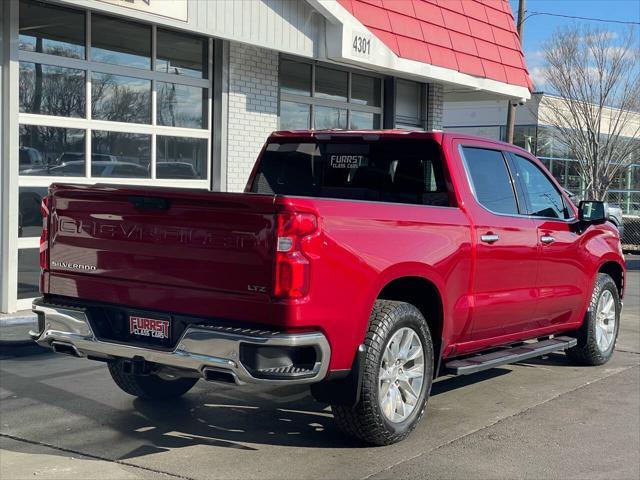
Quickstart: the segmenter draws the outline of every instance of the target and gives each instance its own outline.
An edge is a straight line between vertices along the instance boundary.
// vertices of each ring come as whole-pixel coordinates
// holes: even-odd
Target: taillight
[[[40,239],[40,265],[41,269],[45,270],[49,268],[49,234],[48,230],[49,218],[49,197],[45,196],[42,200],[41,205],[41,214],[43,222],[43,226]]]
[[[277,236],[275,270],[274,295],[279,298],[287,298],[292,299],[304,297],[308,293],[309,283],[309,262],[302,251],[302,240],[317,231],[318,226],[317,217],[312,213],[286,212],[277,215]]]

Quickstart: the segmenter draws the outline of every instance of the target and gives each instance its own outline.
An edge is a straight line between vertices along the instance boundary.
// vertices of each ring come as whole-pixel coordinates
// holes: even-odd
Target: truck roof
[[[362,137],[371,140],[379,138],[401,139],[412,138],[432,139],[439,143],[444,143],[445,139],[452,138],[471,140],[516,149],[526,153],[530,153],[518,146],[497,140],[455,132],[431,131],[421,131],[402,129],[355,130],[337,129],[313,130],[306,129],[304,130],[286,130],[276,131],[271,134],[271,138],[290,138],[294,139],[311,138],[321,140],[327,140],[331,138],[348,137]]]

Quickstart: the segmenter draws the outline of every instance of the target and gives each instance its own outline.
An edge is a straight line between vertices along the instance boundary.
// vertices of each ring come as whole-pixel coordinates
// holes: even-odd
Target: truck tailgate
[[[55,275],[86,277],[95,288],[96,280],[106,285],[111,281],[126,281],[129,285],[141,284],[243,294],[271,291],[275,246],[275,211],[273,195],[251,195],[153,187],[137,187],[105,185],[87,186],[56,184],[51,187],[50,212],[50,262],[51,282],[55,282]]]

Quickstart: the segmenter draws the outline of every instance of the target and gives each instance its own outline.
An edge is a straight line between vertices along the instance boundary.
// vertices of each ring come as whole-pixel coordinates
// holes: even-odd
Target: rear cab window
[[[249,191],[257,193],[387,202],[439,206],[452,206],[448,192],[440,146],[434,140],[377,140],[373,141],[346,139],[342,141],[321,141],[305,140],[300,142],[274,141],[267,144],[252,185]]]

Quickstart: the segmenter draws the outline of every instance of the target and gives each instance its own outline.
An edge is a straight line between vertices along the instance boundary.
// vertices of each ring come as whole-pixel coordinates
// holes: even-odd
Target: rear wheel
[[[610,359],[613,353],[619,329],[621,306],[618,289],[612,278],[607,274],[599,273],[595,283],[590,304],[582,326],[576,335],[578,341],[577,345],[567,351],[567,355],[574,361],[583,365],[602,365]]]
[[[123,368],[123,364],[121,360],[116,360],[108,363],[108,369],[113,379],[120,389],[131,395],[150,400],[165,400],[179,397],[189,391],[197,382],[198,378],[185,378],[165,379],[153,374],[145,375],[137,375],[125,373]]]
[[[405,438],[416,426],[423,415],[433,376],[433,349],[431,337],[427,323],[418,309],[411,304],[395,301],[377,300],[371,315],[369,328],[365,341],[366,353],[360,401],[355,407],[331,406],[338,427],[348,435],[371,444],[384,445],[395,443]]]

